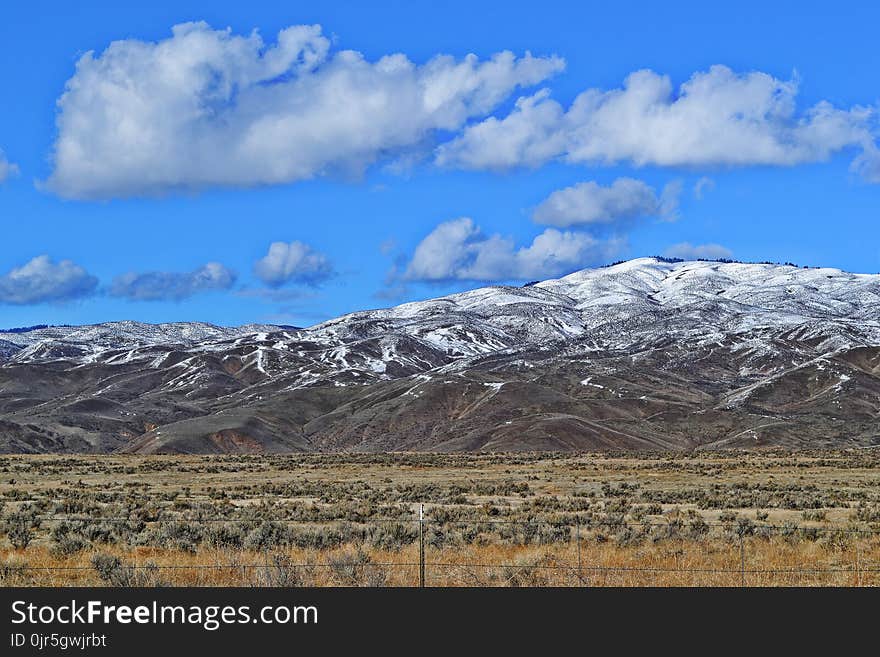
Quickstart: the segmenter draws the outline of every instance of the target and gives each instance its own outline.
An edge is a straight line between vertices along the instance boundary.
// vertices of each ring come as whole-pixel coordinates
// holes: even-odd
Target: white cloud
[[[698,200],[702,200],[705,191],[715,189],[715,184],[714,179],[704,176],[696,180],[698,181],[694,184],[693,191],[694,197]]]
[[[308,245],[298,241],[294,241],[290,243],[275,242],[270,245],[267,255],[257,261],[254,267],[254,272],[263,282],[271,287],[278,287],[286,283],[301,283],[315,285],[333,275],[333,267],[326,255],[316,251]]]
[[[852,169],[861,175],[868,182],[880,184],[880,149],[875,145],[870,147],[866,147],[862,154],[853,162]]]
[[[505,118],[490,117],[465,129],[461,136],[438,147],[435,160],[438,165],[474,169],[500,170],[520,166],[537,168],[565,151],[567,137],[562,127],[565,113],[559,104],[549,99],[549,90],[543,89],[532,96],[519,98],[513,111]]]
[[[436,161],[441,165],[475,169],[502,169],[521,166],[536,167],[558,157],[568,162],[610,164],[626,161],[637,166],[706,166],[789,165],[827,160],[832,154],[850,147],[860,147],[867,153],[876,153],[872,131],[876,113],[862,106],[842,111],[823,101],[803,112],[796,111],[797,80],[783,81],[761,72],[739,74],[724,66],[714,66],[705,72],[697,72],[675,92],[669,78],[645,69],[628,75],[622,88],[611,90],[591,89],[581,93],[567,110],[549,97],[546,89],[517,101],[515,109],[504,119],[492,117],[467,128],[461,135],[437,148]]]
[[[6,157],[2,149],[0,149],[0,183],[4,182],[9,178],[19,173],[19,169],[17,165],[9,161]]]
[[[677,216],[680,182],[670,183],[658,197],[655,190],[642,181],[630,178],[618,178],[607,188],[592,181],[579,183],[573,186],[555,191],[536,207],[533,213],[534,220],[539,223],[561,227],[596,224],[613,224],[632,221],[643,217],[658,216],[669,219]]]
[[[403,275],[403,280],[436,281],[462,280],[491,282],[496,281],[537,279],[555,277],[608,259],[622,247],[622,241],[617,239],[602,241],[584,233],[564,232],[551,228],[536,236],[531,245],[517,248],[512,239],[497,235],[485,236],[469,217],[443,222],[419,243]]]
[[[683,188],[683,184],[681,180],[673,180],[663,187],[659,200],[659,205],[657,214],[663,221],[676,221],[680,218],[679,207],[679,199]]]
[[[93,293],[97,286],[98,280],[81,267],[68,259],[55,263],[45,254],[34,258],[24,265],[13,269],[5,275],[0,276],[0,303],[23,305],[51,302],[61,302],[84,297]]]
[[[471,55],[460,60],[440,55],[419,66],[402,54],[387,55],[372,63],[355,51],[330,52],[330,41],[322,35],[320,26],[293,26],[280,31],[276,43],[267,45],[256,32],[244,37],[199,22],[174,26],[171,37],[155,43],[130,39],[113,42],[101,53],[89,52],[82,56],[58,103],[58,137],[54,147],[54,169],[46,185],[58,194],[74,198],[103,198],[150,194],[216,185],[246,186],[287,183],[332,173],[357,174],[373,162],[397,156],[431,138],[436,131],[456,131],[470,118],[485,116],[519,87],[535,85],[564,68],[563,60],[502,52],[485,61]]]
[[[234,272],[219,263],[211,262],[191,272],[164,272],[128,273],[115,277],[110,288],[110,295],[137,301],[164,301],[168,300],[179,301],[202,292],[229,289],[237,279]]]
[[[664,256],[672,258],[680,258],[685,260],[708,259],[728,259],[732,258],[733,254],[731,250],[719,244],[709,244],[693,245],[688,242],[682,242],[671,246],[665,250]]]

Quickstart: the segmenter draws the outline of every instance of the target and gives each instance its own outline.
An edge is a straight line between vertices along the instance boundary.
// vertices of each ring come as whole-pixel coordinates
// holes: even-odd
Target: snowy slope
[[[289,361],[292,354],[314,366],[318,378],[331,370],[384,374],[392,360],[408,369],[435,365],[438,360],[463,358],[536,344],[582,339],[596,348],[626,349],[682,337],[702,343],[766,329],[776,331],[797,330],[799,339],[823,342],[829,350],[880,343],[880,275],[852,274],[828,268],[806,269],[781,265],[704,262],[667,262],[652,258],[642,258],[604,268],[589,269],[527,287],[494,286],[380,310],[357,312],[305,329],[292,331],[270,326],[220,327],[202,323],[150,324],[123,322],[68,328],[48,328],[20,334],[0,334],[0,339],[25,347],[14,358],[18,361],[73,359],[83,361],[128,362],[141,359],[156,360],[155,346],[180,348],[197,353],[234,349],[255,355],[255,369],[263,373],[274,360]]]
[[[224,431],[248,438],[253,445],[296,444],[298,449],[574,449],[610,447],[677,448],[742,446],[744,440],[783,445],[880,445],[880,275],[853,274],[834,269],[716,262],[674,262],[644,258],[522,287],[494,286],[384,309],[357,312],[304,329],[254,325],[229,329],[196,322],[154,325],[126,322],[0,334],[0,451],[30,449],[38,435],[39,451],[127,449],[133,451],[212,451]]]
[[[618,348],[672,337],[678,334],[714,341],[724,334],[743,333],[763,328],[780,329],[802,327],[807,334],[837,342],[837,347],[880,343],[880,275],[851,274],[834,269],[803,269],[792,266],[709,262],[666,262],[653,258],[641,258],[605,268],[584,270],[562,278],[520,288],[494,286],[384,310],[354,313],[310,329],[310,334],[320,338],[345,340],[399,331],[462,356],[500,349],[595,334],[596,339]]]
[[[69,327],[51,327],[24,332],[0,333],[0,342],[7,342],[17,347],[30,349],[26,353],[28,357],[54,353],[52,347],[61,345],[84,356],[97,354],[105,350],[157,344],[177,344],[189,346],[270,330],[278,330],[275,326],[253,325],[231,328],[222,327],[200,322],[189,322],[150,324],[131,321],[122,321],[99,324]]]

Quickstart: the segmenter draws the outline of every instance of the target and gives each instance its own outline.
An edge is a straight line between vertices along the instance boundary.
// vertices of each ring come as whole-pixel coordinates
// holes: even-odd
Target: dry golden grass
[[[862,586],[880,586],[880,538],[874,535],[831,550],[817,543],[792,542],[779,538],[764,539],[750,538],[744,541],[744,571],[737,541],[677,541],[626,548],[610,543],[581,542],[580,555],[575,544],[535,546],[488,545],[426,551],[426,585],[431,586],[728,586]],[[396,551],[346,546],[331,550],[284,549],[263,552],[204,549],[196,553],[150,548],[130,550],[110,548],[99,553],[118,556],[145,580],[128,582],[133,585],[165,586],[418,586],[418,548],[415,544]],[[82,552],[70,558],[58,558],[45,548],[32,548],[24,552],[6,551],[0,557],[0,569],[6,586],[106,586],[91,561],[94,552]]]
[[[417,507],[426,504],[426,577],[428,586],[741,586],[880,586],[880,497],[880,454],[865,450],[840,452],[735,452],[696,454],[320,455],[222,457],[0,456],[0,500],[6,520],[21,514],[36,518],[27,549],[16,549],[0,527],[0,586],[120,585],[269,586],[418,585]],[[215,547],[207,529],[220,523],[238,533],[236,549]],[[57,526],[67,518],[76,517],[71,535],[82,539],[80,547],[64,552]],[[277,521],[290,531],[255,543],[253,536]],[[104,557],[103,579],[92,560],[97,554],[119,557],[118,564]],[[119,517],[139,520],[132,529],[115,522]],[[183,537],[165,532],[168,525],[179,526]]]

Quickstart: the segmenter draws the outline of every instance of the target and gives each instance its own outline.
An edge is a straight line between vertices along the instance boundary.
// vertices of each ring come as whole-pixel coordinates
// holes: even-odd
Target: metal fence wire
[[[162,545],[134,543],[128,552],[97,539],[86,549],[50,559],[51,549],[28,548],[9,552],[0,562],[0,586],[103,584],[121,586],[191,585],[350,586],[880,586],[880,527],[774,524],[742,518],[709,522],[698,518],[646,519],[640,523],[613,517],[581,517],[554,519],[439,519],[429,517],[419,504],[414,518],[370,518],[324,523],[287,519],[247,519],[200,516],[143,518],[70,515],[35,515],[33,525],[48,530],[65,524],[70,532],[88,532],[89,527],[116,527],[120,534],[138,535],[150,530]],[[209,527],[224,527],[248,538],[244,543],[216,541]],[[321,546],[321,529],[337,531]]]

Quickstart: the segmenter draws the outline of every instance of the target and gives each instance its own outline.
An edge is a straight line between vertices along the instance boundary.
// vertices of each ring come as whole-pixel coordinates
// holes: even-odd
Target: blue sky
[[[723,8],[700,3],[543,3],[385,2],[265,3],[257,2],[51,3],[35,1],[7,7],[0,29],[0,179],[0,326],[117,320],[312,323],[348,312],[499,282],[522,282],[629,257],[658,254],[719,256],[831,266],[862,272],[880,272],[880,178],[876,28],[880,8],[837,2],[832,11],[815,3],[739,3]]]

